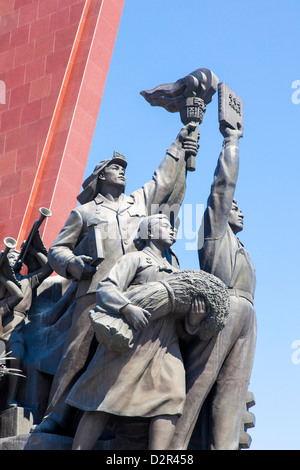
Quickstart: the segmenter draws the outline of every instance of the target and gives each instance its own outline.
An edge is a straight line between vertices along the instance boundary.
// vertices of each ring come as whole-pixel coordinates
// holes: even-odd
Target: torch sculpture
[[[173,83],[159,85],[151,90],[144,90],[139,93],[153,106],[160,106],[173,113],[178,111],[180,114],[181,122],[185,125],[189,123],[196,123],[195,129],[192,131],[195,137],[197,136],[199,124],[202,123],[204,114],[206,110],[206,105],[211,102],[212,98],[218,87],[218,79],[215,74],[208,69],[204,68],[200,68]],[[191,156],[187,155],[187,167],[188,171],[195,171],[195,156]]]

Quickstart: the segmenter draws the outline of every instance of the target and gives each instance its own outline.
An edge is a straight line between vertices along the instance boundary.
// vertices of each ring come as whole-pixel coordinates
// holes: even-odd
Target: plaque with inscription
[[[221,82],[218,86],[218,98],[219,118],[219,122],[234,129],[241,129],[243,126],[243,110],[242,101],[240,97],[234,92],[233,92],[225,82]]]
[[[84,255],[89,256],[93,258],[92,262],[90,264],[95,267],[99,265],[104,258],[104,252],[101,235],[100,227],[94,226],[85,236],[81,241],[76,247],[73,252],[74,256]]]

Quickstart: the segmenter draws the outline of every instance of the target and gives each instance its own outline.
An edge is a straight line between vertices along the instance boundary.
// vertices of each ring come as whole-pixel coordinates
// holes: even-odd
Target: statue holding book
[[[196,125],[192,123],[183,127],[175,141],[170,147],[152,179],[142,187],[128,196],[124,194],[126,178],[125,173],[127,163],[124,157],[119,154],[98,164],[92,174],[83,184],[83,190],[78,199],[81,205],[72,211],[65,225],[49,250],[49,263],[58,274],[77,283],[76,302],[71,328],[64,346],[63,356],[53,380],[46,415],[41,424],[35,428],[35,432],[56,432],[65,428],[73,410],[64,402],[75,381],[88,363],[94,352],[96,345],[93,329],[89,319],[89,311],[95,307],[97,286],[115,263],[127,252],[136,251],[134,240],[139,222],[155,208],[156,212],[163,211],[171,200],[174,208],[179,209],[185,194],[186,174],[186,153],[196,155],[198,150],[198,138],[189,135],[190,131],[195,130]],[[91,238],[98,239],[98,249],[95,255],[83,247],[89,245]],[[177,258],[170,249],[168,255],[170,263],[177,265]],[[172,215],[176,221],[177,213]]]
[[[141,93],[151,105],[164,107],[168,112],[179,112],[183,127],[150,181],[127,197],[125,191],[127,161],[124,156],[116,152],[113,157],[100,162],[83,184],[83,190],[78,197],[80,205],[73,210],[57,238],[49,249],[48,259],[53,271],[71,281],[76,290],[72,321],[57,370],[52,382],[47,411],[41,423],[35,428],[34,432],[63,433],[67,430],[75,408],[102,414],[114,396],[113,406],[108,414],[119,415],[114,406],[120,406],[112,384],[103,382],[103,396],[92,394],[92,409],[86,392],[85,379],[100,380],[95,375],[98,359],[107,365],[104,358],[113,357],[115,366],[112,376],[122,370],[132,370],[132,355],[144,342],[143,335],[148,334],[148,340],[158,325],[168,323],[173,333],[173,356],[180,361],[178,384],[185,381],[186,395],[178,385],[177,395],[167,386],[168,398],[173,406],[175,400],[174,412],[166,411],[158,398],[158,417],[176,415],[176,420],[167,419],[169,432],[158,431],[149,435],[149,449],[157,448],[159,436],[165,437],[164,449],[186,449],[201,426],[197,418],[204,407],[205,397],[217,388],[218,372],[225,369],[224,362],[229,352],[228,343],[224,350],[224,357],[219,357],[219,342],[228,338],[246,309],[241,299],[233,308],[237,289],[244,292],[250,289],[245,299],[251,304],[240,324],[247,320],[247,342],[249,354],[246,366],[247,370],[234,425],[234,438],[227,445],[231,448],[238,445],[239,427],[253,359],[255,331],[253,267],[249,261],[229,279],[223,275],[232,260],[219,252],[221,258],[210,264],[203,261],[213,240],[219,236],[209,235],[209,229],[223,223],[224,231],[229,222],[223,214],[229,214],[238,173],[238,140],[242,134],[242,101],[224,82],[219,85],[219,120],[224,138],[224,148],[217,167],[212,190],[216,190],[208,201],[217,200],[221,211],[214,211],[209,203],[205,218],[205,243],[200,255],[200,266],[204,271],[180,271],[177,258],[170,245],[164,248],[164,254],[154,261],[153,249],[140,251],[136,241],[137,230],[143,220],[147,221],[149,216],[166,217],[173,231],[185,193],[187,171],[196,171],[195,158],[198,150],[199,128],[206,108],[218,86],[218,78],[209,69],[198,69],[182,79]],[[106,415],[94,429],[93,419],[86,415],[80,425],[73,448],[85,448],[82,439],[90,438],[88,429],[93,429],[98,436],[108,423]],[[144,261],[143,270],[134,272],[129,280],[133,260]],[[136,417],[136,396],[129,393],[135,405],[126,411],[125,417]],[[196,302],[202,316],[200,322],[191,321],[193,309],[197,311]],[[142,404],[142,416],[151,420],[155,415]],[[159,276],[147,277],[147,267],[159,268]],[[125,305],[112,308],[117,298],[126,296]],[[208,280],[211,287],[214,281],[220,296],[206,288]],[[205,366],[205,361],[216,361],[219,370]],[[240,289],[243,275],[251,285]],[[231,403],[224,413],[235,415]],[[108,289],[119,285],[118,295]],[[224,448],[221,440],[211,448]],[[238,334],[232,345],[235,351],[239,338]],[[240,261],[243,249],[239,246],[237,251]],[[160,354],[160,345],[153,353],[155,357]],[[217,437],[217,423],[212,431]],[[228,188],[225,197],[220,190]],[[229,315],[235,311],[233,323]],[[111,275],[119,278],[111,282]],[[156,339],[161,340],[159,333]]]
[[[220,278],[227,287],[230,298],[230,309],[227,321],[223,329],[207,342],[195,337],[182,346],[186,375],[187,396],[183,412],[178,421],[170,448],[178,450],[189,447],[212,450],[237,450],[240,445],[240,437],[244,430],[243,416],[246,411],[247,395],[254,355],[256,339],[256,316],[254,308],[254,296],[256,284],[255,270],[249,254],[236,235],[243,230],[243,215],[234,198],[239,169],[239,140],[243,134],[242,101],[223,81],[219,86],[219,113],[220,131],[223,137],[223,148],[219,156],[204,217],[204,242],[199,252],[199,260],[201,269]]]

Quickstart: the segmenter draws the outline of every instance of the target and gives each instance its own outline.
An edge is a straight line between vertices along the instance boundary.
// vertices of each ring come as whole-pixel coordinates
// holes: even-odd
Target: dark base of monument
[[[16,407],[5,409],[0,414],[0,450],[71,450],[73,441],[72,437],[54,434],[44,433],[30,433],[34,420],[32,411],[28,408]],[[107,440],[99,440],[95,447],[95,450],[111,450],[113,441],[111,438]]]
[[[0,450],[11,450],[15,451],[24,450],[72,450],[73,437],[64,435],[34,432],[30,432],[34,423],[34,414],[30,408],[14,407],[5,410],[0,413]],[[113,433],[107,432],[97,442],[93,450],[147,450],[147,429],[144,429],[146,423],[140,423],[137,428],[137,435],[132,435],[129,431],[133,425],[130,419],[129,422],[120,421],[119,427],[120,437],[115,437]],[[130,437],[128,440],[128,431]]]
[[[32,411],[28,408],[16,407],[9,408],[0,413],[0,450],[9,450],[13,451],[26,450],[72,450],[73,437],[64,435],[46,433],[30,432],[32,428],[34,420]],[[93,450],[115,451],[130,450],[147,450],[148,445],[148,425],[146,422],[127,419],[128,420],[121,420],[117,424],[118,435],[116,436],[109,432],[102,436],[102,439],[97,442]],[[239,449],[249,449],[251,442],[251,438],[246,430],[254,425],[255,418],[253,414],[245,410],[243,426],[240,437]],[[189,450],[203,450],[207,448],[204,437],[194,432],[189,446]],[[254,402],[254,397],[253,401],[248,403],[248,407],[252,406]],[[248,393],[251,399],[252,394]]]
[[[73,438],[58,435],[45,433],[32,433],[30,434],[26,434],[10,437],[0,439],[0,450],[68,450],[72,449]],[[111,441],[98,441],[94,449],[95,450],[112,450]]]

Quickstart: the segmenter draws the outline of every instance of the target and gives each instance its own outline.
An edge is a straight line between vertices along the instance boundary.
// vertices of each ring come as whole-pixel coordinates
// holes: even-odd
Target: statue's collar
[[[173,267],[170,264],[166,258],[160,256],[151,249],[150,247],[146,246],[142,251],[148,256],[149,256],[154,260],[155,260],[158,265],[162,270],[166,270],[171,272],[173,271]]]
[[[100,193],[99,192],[94,200],[97,205],[101,204],[115,211],[119,211],[124,208],[124,203],[127,207],[128,203],[130,205],[135,201],[133,201],[124,194],[122,193],[119,198],[118,202],[114,202],[108,199]]]

